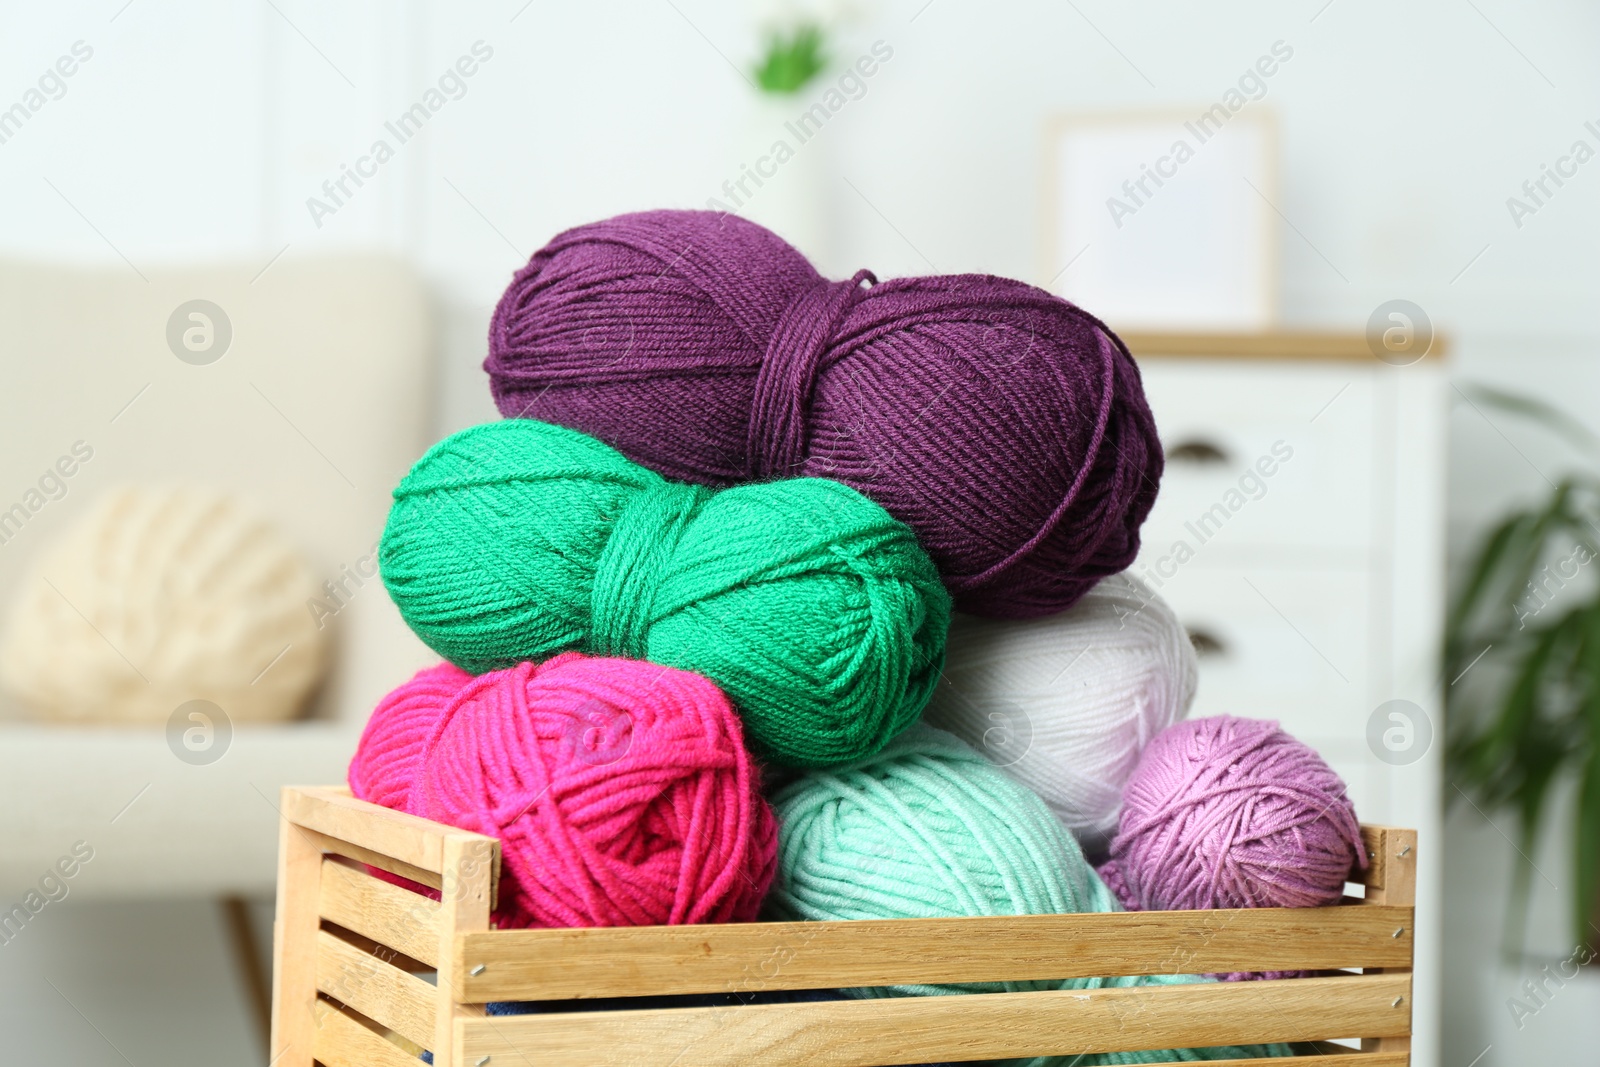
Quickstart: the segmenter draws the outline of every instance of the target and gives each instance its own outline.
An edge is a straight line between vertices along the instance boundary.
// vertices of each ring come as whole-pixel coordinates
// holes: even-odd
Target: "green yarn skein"
[[[1084,857],[1076,841],[1039,797],[1010,779],[958,737],[924,724],[908,730],[874,756],[851,765],[805,774],[778,790],[771,802],[780,822],[778,873],[765,907],[771,918],[782,920],[842,920],[1120,911],[1121,907]],[[949,985],[914,985],[852,989],[846,992],[864,997],[1087,989],[1194,983],[1207,980],[1186,974]],[[1032,1057],[1003,1061],[1009,1067],[1081,1067],[1289,1055],[1287,1045],[1265,1045]]]
[[[907,527],[853,489],[825,479],[774,481],[714,491],[668,481],[586,434],[536,421],[517,418],[468,428],[435,445],[398,485],[378,556],[383,580],[406,622],[436,653],[475,674],[568,650],[641,659],[702,674],[719,685],[740,709],[753,747],[777,762],[804,767],[834,766],[875,752],[919,717],[942,668],[950,606],[936,570]]]

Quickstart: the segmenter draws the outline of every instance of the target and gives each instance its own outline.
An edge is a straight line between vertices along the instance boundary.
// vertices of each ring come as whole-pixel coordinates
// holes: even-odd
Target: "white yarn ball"
[[[319,629],[306,603],[319,592],[306,563],[274,527],[230,496],[204,489],[141,487],[117,489],[96,504],[39,563],[17,596],[0,649],[0,681],[41,716],[56,719],[132,723],[166,723],[177,707],[193,699],[211,700],[235,723],[289,719],[297,715],[328,663],[327,632]]]
[[[960,736],[1041,797],[1091,851],[1104,845],[1116,828],[1123,787],[1150,738],[1188,713],[1196,685],[1196,660],[1189,638],[1169,606],[1140,579],[1125,573],[1104,578],[1069,610],[1047,618],[1018,621],[954,616],[950,627],[944,676],[924,716],[929,723]]]

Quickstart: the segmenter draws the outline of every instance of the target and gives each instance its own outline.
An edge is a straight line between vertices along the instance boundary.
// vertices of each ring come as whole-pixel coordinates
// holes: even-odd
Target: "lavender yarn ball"
[[[1150,741],[1124,791],[1124,804],[1110,859],[1098,872],[1128,910],[1178,910],[1253,907],[1304,907],[1337,903],[1354,864],[1367,865],[1359,824],[1342,780],[1315,751],[1283,731],[1276,722],[1223,716],[1190,720],[1169,727]]]
[[[842,481],[878,503],[917,533],[961,611],[995,617],[1036,617],[1067,608],[1100,578],[1128,567],[1138,551],[1140,527],[1154,500],[1164,461],[1137,367],[1123,343],[1095,317],[1064,300],[1018,281],[985,275],[898,278],[876,284],[869,271],[832,283],[780,237],[736,216],[700,211],[657,211],[617,217],[566,231],[536,253],[514,279],[494,312],[485,366],[498,408],[506,417],[530,417],[582,430],[671,479],[718,486],[779,477],[817,476]]]

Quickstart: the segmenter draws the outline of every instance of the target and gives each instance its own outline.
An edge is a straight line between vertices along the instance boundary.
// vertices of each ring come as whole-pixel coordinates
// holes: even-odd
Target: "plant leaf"
[[[1509,392],[1481,383],[1473,383],[1461,387],[1464,394],[1491,407],[1522,416],[1542,425],[1580,447],[1590,449],[1600,448],[1600,439],[1579,421],[1560,409],[1534,397]]]
[[[774,32],[768,36],[763,58],[754,71],[759,89],[769,93],[781,95],[797,93],[813,80],[827,65],[823,30],[818,24],[806,22],[795,26],[790,33]]]
[[[1575,883],[1572,902],[1572,916],[1575,944],[1593,946],[1600,943],[1600,931],[1595,925],[1600,898],[1600,745],[1595,742],[1600,736],[1600,603],[1590,608],[1587,619],[1589,638],[1579,670],[1583,672],[1587,687],[1583,713],[1586,720],[1583,728],[1585,753],[1582,765],[1574,830],[1573,859]]]

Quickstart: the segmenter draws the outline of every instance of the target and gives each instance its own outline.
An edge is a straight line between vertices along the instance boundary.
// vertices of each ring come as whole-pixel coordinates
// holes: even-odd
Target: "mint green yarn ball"
[[[769,917],[781,920],[848,920],[1121,911],[1121,907],[1085,859],[1077,842],[1042,801],[952,734],[919,724],[872,756],[851,765],[807,773],[779,790],[771,801],[780,823],[778,873],[766,904]],[[868,997],[1085,989],[1194,983],[1205,979],[1184,974],[1147,977],[1114,976],[1043,981],[878,987],[848,990],[854,996]],[[1008,1067],[1080,1067],[1288,1055],[1287,1045],[1254,1046],[1035,1057],[1005,1061]]]
[[[378,556],[384,582],[406,622],[436,653],[474,674],[570,650],[640,659],[700,673],[720,686],[741,711],[751,743],[762,755],[792,766],[826,767],[873,754],[921,715],[941,670],[950,606],[937,572],[908,529],[858,492],[828,479],[800,479],[745,485],[718,492],[668,481],[586,434],[532,420],[514,419],[471,427],[436,444],[398,485]]]

